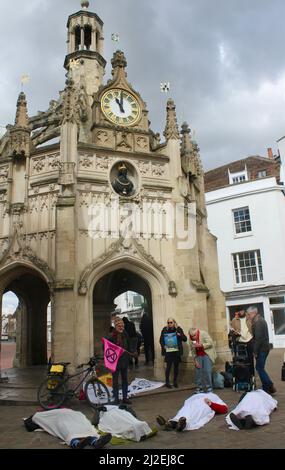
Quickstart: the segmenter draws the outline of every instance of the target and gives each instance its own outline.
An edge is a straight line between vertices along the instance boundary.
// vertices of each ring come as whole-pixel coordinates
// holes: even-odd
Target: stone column
[[[102,344],[101,340],[102,336],[109,336],[109,329],[111,325],[111,312],[115,310],[115,306],[112,302],[112,304],[93,304],[93,323],[94,345],[94,352],[98,353],[102,353],[103,349],[102,348]]]
[[[66,196],[60,195],[58,199],[56,207],[56,244],[55,242],[56,251],[55,255],[56,259],[56,281],[54,287],[54,304],[53,327],[52,350],[52,358],[56,361],[74,362],[74,357],[75,353],[74,348],[74,336],[75,306],[74,283],[75,257],[75,196]]]

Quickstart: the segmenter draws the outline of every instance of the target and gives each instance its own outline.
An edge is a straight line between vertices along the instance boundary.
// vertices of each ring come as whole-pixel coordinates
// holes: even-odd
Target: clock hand
[[[121,111],[122,112],[124,113],[125,112],[123,106],[123,92],[121,91],[120,97]]]
[[[125,112],[121,103],[118,98],[115,98],[116,103],[118,104],[121,112],[124,113]]]

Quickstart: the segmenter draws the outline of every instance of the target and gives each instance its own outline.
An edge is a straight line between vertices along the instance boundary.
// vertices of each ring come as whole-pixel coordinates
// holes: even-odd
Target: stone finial
[[[19,95],[17,102],[17,107],[15,120],[15,124],[11,127],[9,140],[10,148],[10,153],[13,157],[14,161],[18,162],[26,158],[30,151],[30,135],[29,120],[27,112],[27,107],[26,96],[22,91]]]
[[[187,123],[185,121],[182,125],[181,136],[182,134],[181,143],[181,164],[183,169],[185,173],[190,175],[195,178],[203,174],[203,169],[199,153],[199,148],[197,142],[191,139],[191,131]]]
[[[81,0],[81,5],[82,9],[88,9],[89,5],[89,1],[87,0]]]
[[[123,51],[117,50],[113,55],[111,62],[113,68],[112,73],[112,75],[114,75],[115,69],[125,69],[127,65],[127,62],[124,54]]]
[[[184,122],[181,127],[181,133],[182,137],[181,142],[181,156],[192,153],[191,152],[192,148],[190,137],[191,130],[187,122]]]
[[[18,127],[28,128],[29,127],[29,123],[27,111],[27,104],[26,97],[23,91],[19,95],[17,102],[17,107],[15,121],[15,126]]]
[[[175,109],[176,109],[174,101],[170,98],[167,102],[167,108],[166,106],[167,113],[166,122],[166,126],[163,134],[164,134],[166,140],[175,139],[175,140],[179,140],[179,132],[177,122],[176,112]]]

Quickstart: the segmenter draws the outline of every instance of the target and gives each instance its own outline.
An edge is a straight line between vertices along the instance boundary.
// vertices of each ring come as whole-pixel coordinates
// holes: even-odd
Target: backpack
[[[213,388],[216,389],[223,389],[224,387],[224,376],[219,372],[214,372],[213,375],[212,379],[213,381]]]
[[[224,387],[227,388],[231,388],[233,385],[233,376],[231,372],[227,371],[223,372],[221,372],[221,373],[224,378]]]

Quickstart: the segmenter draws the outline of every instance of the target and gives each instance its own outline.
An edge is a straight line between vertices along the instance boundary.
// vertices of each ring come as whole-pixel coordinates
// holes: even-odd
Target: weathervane
[[[29,82],[30,80],[30,75],[28,74],[23,74],[21,77],[21,87],[22,91],[23,89],[24,84]]]

